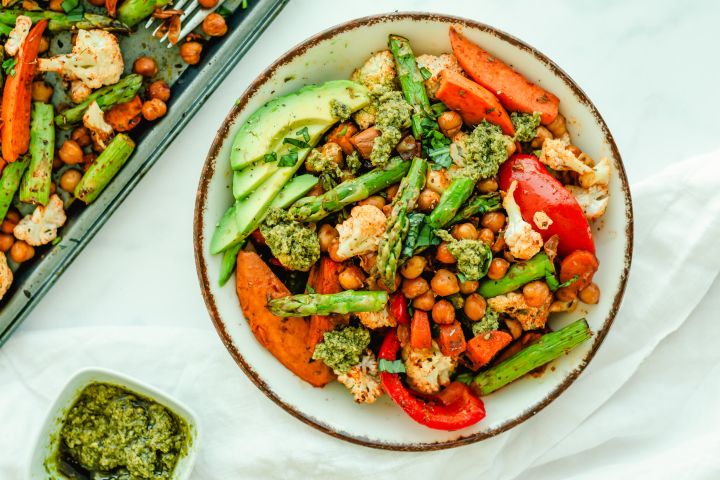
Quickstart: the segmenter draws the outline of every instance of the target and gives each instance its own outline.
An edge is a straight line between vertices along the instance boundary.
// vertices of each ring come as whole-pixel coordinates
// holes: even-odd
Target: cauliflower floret
[[[15,56],[19,51],[32,26],[32,21],[28,16],[20,15],[16,19],[15,26],[11,31],[5,44],[5,53],[9,56]]]
[[[405,363],[408,384],[414,389],[422,393],[429,394],[433,394],[439,392],[441,388],[447,385],[451,382],[451,376],[457,365],[457,359],[442,354],[436,342],[432,341],[432,349],[413,349],[408,346],[404,347],[402,351],[402,356]]]
[[[55,72],[61,75],[68,81],[79,80],[90,90],[117,83],[124,69],[124,64],[117,38],[113,34],[98,29],[96,30],[80,30],[77,34],[77,38],[70,54],[59,55],[48,59],[42,58],[38,59],[38,72]]]
[[[86,112],[83,116],[83,125],[90,130],[94,142],[100,146],[104,150],[107,146],[108,141],[113,134],[113,128],[104,120],[104,113],[95,100],[89,106]]]
[[[371,94],[379,95],[395,88],[396,71],[394,58],[392,54],[389,50],[385,50],[372,54],[364,64],[352,73],[351,80],[362,84],[368,88]]]
[[[385,327],[392,327],[396,326],[396,320],[390,313],[386,304],[383,310],[375,312],[357,312],[357,315],[361,323],[366,327],[370,329],[375,329]]]
[[[69,93],[70,99],[75,103],[80,103],[84,101],[92,93],[92,89],[79,80],[73,80],[70,84],[70,88]]]
[[[588,188],[596,185],[605,186],[609,186],[610,174],[611,171],[609,162],[607,158],[602,158],[593,168],[591,172],[580,175],[579,182],[582,187]]]
[[[14,235],[17,239],[22,240],[32,246],[38,246],[48,244],[57,237],[57,231],[59,227],[63,226],[66,220],[66,215],[63,207],[63,203],[58,195],[53,194],[50,198],[46,206],[38,205],[31,215],[26,215],[15,227],[13,231]]]
[[[555,170],[562,171],[568,170],[576,172],[581,175],[593,172],[592,168],[585,164],[574,155],[574,153],[566,148],[569,145],[566,139],[561,138],[556,139],[546,139],[542,145],[541,155],[539,160],[544,164]]]
[[[515,258],[523,260],[529,259],[539,252],[543,245],[542,236],[533,229],[531,225],[523,220],[519,207],[515,201],[514,197],[514,193],[517,186],[517,181],[513,181],[503,200],[503,206],[508,215],[508,225],[504,233],[504,238],[509,248],[510,252]]]
[[[593,185],[588,188],[584,188],[568,184],[565,188],[575,197],[585,216],[589,220],[595,220],[601,217],[606,211],[609,200],[609,194],[608,187],[604,185]]]
[[[337,380],[350,390],[354,397],[355,402],[372,404],[383,394],[378,369],[378,363],[372,351],[368,349],[363,356],[360,363],[352,367],[344,374],[336,372],[337,376]]]
[[[2,299],[9,289],[13,281],[13,273],[8,265],[7,260],[4,252],[0,252],[0,300]]]
[[[524,330],[536,330],[544,327],[548,317],[552,300],[552,296],[548,295],[545,303],[539,307],[532,307],[527,304],[523,294],[516,292],[509,292],[509,293],[492,297],[487,299],[487,304],[494,310],[499,313],[503,313],[520,322]]]
[[[387,219],[381,210],[372,205],[362,205],[352,208],[350,217],[341,224],[337,225],[337,230],[339,234],[339,242],[337,252],[337,256],[341,258],[347,259],[351,257],[370,253],[376,251],[386,228]]]
[[[428,96],[432,99],[436,99],[436,93],[440,85],[440,71],[447,69],[464,75],[464,73],[455,56],[447,53],[437,56],[426,54],[419,56],[416,60],[419,68],[426,68],[432,75],[424,81]]]
[[[361,130],[365,130],[369,128],[375,124],[377,113],[377,106],[371,103],[359,110],[353,114],[353,119],[358,126]]]

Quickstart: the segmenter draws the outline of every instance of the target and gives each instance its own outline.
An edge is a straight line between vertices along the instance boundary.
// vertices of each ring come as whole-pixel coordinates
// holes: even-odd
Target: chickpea
[[[59,155],[61,159],[65,164],[72,165],[82,163],[83,157],[83,150],[77,142],[73,140],[66,140],[61,147],[59,151]]]
[[[440,199],[440,195],[436,192],[427,188],[422,190],[419,196],[417,204],[419,209],[422,211],[429,212],[433,210],[437,205]]]
[[[49,9],[58,12],[63,12],[64,10],[62,6],[63,0],[50,0],[49,5]]]
[[[180,53],[181,57],[186,64],[190,65],[194,65],[199,63],[203,47],[199,42],[194,41],[186,42],[180,46]]]
[[[532,307],[540,307],[546,302],[551,295],[548,285],[544,281],[539,280],[530,282],[523,287],[522,292],[527,304]]]
[[[377,195],[373,195],[364,200],[358,202],[358,205],[370,205],[374,206],[379,209],[382,210],[386,204],[385,199],[381,196]]]
[[[161,80],[156,81],[147,86],[146,94],[149,99],[158,99],[164,102],[168,102],[171,96],[171,92],[170,88],[167,83]]]
[[[74,129],[71,134],[70,138],[76,142],[80,147],[85,147],[91,144],[92,140],[91,139],[90,133],[86,127],[81,126]]]
[[[67,192],[74,192],[77,185],[82,177],[82,173],[80,171],[73,169],[67,169],[62,175],[59,182],[60,188]]]
[[[475,226],[471,223],[464,223],[456,225],[452,230],[451,233],[454,238],[458,240],[468,239],[470,240],[474,240],[478,239],[478,232]]]
[[[579,158],[583,154],[582,150],[578,147],[574,145],[570,145],[566,146],[566,150],[570,151],[574,156]],[[595,163],[588,165],[592,167]]]
[[[167,108],[166,103],[159,99],[151,99],[143,103],[142,109],[142,114],[144,118],[148,121],[153,121],[164,116],[167,112]]]
[[[433,308],[435,301],[435,294],[430,290],[422,295],[418,296],[417,298],[413,299],[412,304],[414,308],[425,311],[429,311]]]
[[[439,194],[441,194],[446,190],[450,183],[450,181],[447,176],[446,170],[443,169],[439,170],[435,170],[429,169],[427,176],[426,183],[425,187]]]
[[[223,36],[227,33],[228,29],[225,19],[220,15],[214,12],[207,15],[207,17],[203,20],[202,25],[202,30],[208,35],[212,37],[218,37]]]
[[[139,56],[135,61],[133,65],[133,71],[136,73],[148,78],[154,77],[158,72],[158,67],[156,62],[153,58],[146,56]]]
[[[451,324],[455,321],[455,310],[453,306],[449,301],[445,300],[441,300],[436,302],[432,308],[432,319],[435,323],[444,325]]]
[[[553,139],[553,133],[544,126],[539,126],[536,132],[536,136],[531,142],[531,147],[535,149],[541,148],[543,144],[546,139]]]
[[[462,118],[456,111],[449,110],[442,113],[438,118],[438,125],[443,134],[449,138],[454,137],[460,130],[462,126]]]
[[[198,0],[198,2],[202,8],[208,9],[213,8],[218,4],[218,0]]]
[[[320,244],[320,248],[322,252],[328,252],[330,247],[333,242],[338,240],[339,234],[337,230],[332,226],[328,224],[324,224],[320,226],[318,233]]]
[[[596,304],[599,302],[600,294],[600,290],[597,284],[591,283],[586,287],[581,290],[578,295],[580,300],[584,303],[589,304]]]
[[[3,233],[8,234],[12,234],[15,227],[19,221],[20,217],[17,211],[13,210],[8,211],[2,223],[0,228]]]
[[[436,258],[439,262],[447,264],[453,264],[457,263],[457,259],[449,252],[448,247],[448,243],[444,241],[438,245],[435,255]]]
[[[478,239],[482,241],[488,245],[488,246],[492,246],[495,240],[495,236],[491,229],[486,228],[482,228],[478,233]]]
[[[498,280],[504,277],[509,267],[509,262],[502,258],[494,258],[491,262],[488,271],[487,276],[492,280]]]
[[[368,273],[372,271],[376,264],[377,258],[377,253],[371,252],[360,256],[360,265],[363,270]]]
[[[516,151],[517,148],[515,142],[511,141],[512,140],[508,140],[505,142],[507,157],[508,157],[512,156]]]
[[[14,242],[10,249],[10,257],[14,262],[18,263],[22,263],[32,258],[35,252],[33,247],[29,245],[24,241],[19,240]]]
[[[495,241],[492,245],[491,250],[495,255],[504,249],[506,245],[505,238],[503,234],[498,234],[498,235]]]
[[[53,87],[41,80],[36,81],[32,82],[31,92],[31,96],[33,101],[45,103],[49,103],[54,91]]]
[[[14,236],[11,234],[7,234],[3,233],[1,234],[0,235],[0,252],[8,252],[12,246],[15,240]]]
[[[498,181],[494,178],[490,178],[488,179],[484,179],[477,183],[476,187],[479,192],[484,194],[494,192],[498,190],[499,186]]]
[[[517,339],[521,336],[523,331],[522,326],[519,321],[512,319],[505,319],[505,323],[513,338],[513,339]]]
[[[562,114],[558,114],[555,119],[551,123],[547,125],[547,129],[551,132],[553,136],[557,138],[562,136],[567,133],[566,120]]]
[[[555,293],[555,298],[560,301],[565,302],[571,302],[577,298],[578,294],[574,288],[570,287],[565,287],[558,289]]]
[[[460,289],[458,280],[456,275],[450,271],[445,269],[439,269],[435,274],[431,281],[431,288],[438,296],[448,296],[459,292]]]
[[[322,146],[320,150],[322,155],[331,159],[335,164],[339,166],[343,164],[343,151],[340,145],[334,142],[329,142]]]
[[[339,240],[336,238],[331,241],[331,242],[328,248],[328,254],[332,260],[339,263],[345,261],[345,258],[339,256],[337,252],[339,245]]]
[[[465,303],[463,307],[463,311],[468,318],[473,321],[477,321],[481,320],[484,316],[486,311],[486,301],[481,295],[476,293],[472,293],[465,298]]]
[[[405,296],[410,299],[413,299],[427,292],[430,288],[427,281],[422,277],[418,277],[411,279],[405,279],[402,284],[402,291]]]
[[[468,295],[475,292],[479,286],[479,281],[475,280],[467,280],[460,283],[460,292],[463,294]]]
[[[363,285],[365,280],[365,276],[359,267],[355,266],[350,266],[341,272],[338,278],[339,282],[343,289],[348,290],[355,290],[360,289]]]
[[[38,53],[43,53],[49,50],[50,44],[49,38],[46,36],[42,36],[40,42],[38,49]]]
[[[417,143],[415,138],[411,135],[406,135],[395,148],[398,154],[404,159],[411,159],[416,153],[417,147]]]
[[[417,255],[408,259],[402,266],[400,271],[402,276],[408,279],[414,279],[420,276],[424,270],[427,264],[427,259],[422,256]]]
[[[386,204],[382,209],[383,214],[387,217],[390,217],[392,210],[393,209],[392,204]]]
[[[392,201],[397,193],[399,189],[399,184],[394,184],[387,188],[385,192],[386,192],[386,196],[388,201]]]
[[[505,215],[500,212],[490,212],[485,214],[482,218],[481,223],[482,226],[489,229],[494,233],[498,232],[502,229],[505,224]]]

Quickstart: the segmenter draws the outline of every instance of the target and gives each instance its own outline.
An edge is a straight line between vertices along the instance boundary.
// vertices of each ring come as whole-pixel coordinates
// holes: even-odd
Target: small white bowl
[[[26,478],[33,480],[38,479],[66,480],[68,478],[57,471],[52,460],[57,450],[60,432],[66,415],[82,391],[92,383],[107,383],[121,387],[154,401],[168,409],[187,423],[189,436],[187,451],[178,461],[172,476],[172,480],[186,480],[190,478],[197,452],[200,430],[197,416],[187,406],[149,385],[114,371],[102,368],[85,368],[76,373],[65,386],[50,409],[36,439]]]

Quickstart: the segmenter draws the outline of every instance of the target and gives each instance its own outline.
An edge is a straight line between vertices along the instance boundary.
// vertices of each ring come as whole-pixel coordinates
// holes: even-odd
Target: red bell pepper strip
[[[470,391],[468,387],[460,383],[453,383],[445,389],[445,394],[441,393],[425,401],[419,398],[403,384],[398,374],[386,372],[381,372],[381,382],[384,389],[392,400],[397,404],[415,421],[430,428],[449,431],[461,429],[475,424],[485,417],[484,403]],[[386,335],[379,353],[379,358],[391,361],[395,361],[400,344],[395,329],[391,329]]]
[[[540,233],[545,242],[554,235],[559,237],[558,253],[562,258],[576,250],[586,250],[594,254],[595,250],[589,224],[575,198],[558,180],[551,176],[545,167],[534,155],[516,154],[501,165],[499,172],[499,185],[502,190],[507,191],[513,181],[518,181],[514,196],[516,202],[520,208],[524,220]],[[539,229],[533,219],[535,212],[543,211],[553,222],[545,229]]]
[[[5,83],[2,100],[2,122],[3,126],[1,135],[2,151],[2,156],[6,162],[14,162],[21,155],[28,151],[30,135],[31,91],[32,83],[36,70],[38,52],[43,33],[48,23],[48,20],[40,20],[30,31],[17,54],[14,74],[8,76]]]
[[[410,319],[408,310],[406,297],[402,293],[398,293],[391,296],[389,311],[390,309],[390,315],[395,319],[398,324],[403,325],[407,325],[410,323]]]
[[[114,18],[116,16],[117,0],[105,0],[105,6],[109,16]]]
[[[410,344],[413,349],[428,349],[432,347],[432,337],[429,318],[427,312],[420,310],[415,310],[410,325]]]

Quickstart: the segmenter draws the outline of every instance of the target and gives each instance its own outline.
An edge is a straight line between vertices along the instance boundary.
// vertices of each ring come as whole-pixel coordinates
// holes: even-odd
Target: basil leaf
[[[296,149],[287,154],[283,155],[278,162],[278,166],[283,167],[287,167],[294,166],[298,159],[298,155]]]
[[[277,161],[277,154],[274,152],[270,152],[272,153],[265,154],[264,157],[264,162],[267,163]]]
[[[428,69],[425,67],[421,67],[420,70],[420,72],[424,80],[427,80],[432,77],[432,72]]]
[[[306,143],[310,141],[310,137],[307,126],[302,128],[302,129],[297,132],[296,131],[296,135],[301,135]]]
[[[14,58],[9,58],[2,63],[2,67],[6,75],[10,76],[14,76],[15,74],[15,67],[18,61]]]
[[[401,258],[408,258],[413,256],[416,246],[417,240],[424,222],[425,214],[417,212],[413,212],[408,215],[408,231],[404,245],[401,254]]]
[[[310,148],[310,145],[306,142],[298,139],[288,138],[284,138],[283,143],[284,144],[289,144],[299,148]]]
[[[392,361],[385,359],[380,359],[378,363],[378,368],[380,372],[385,372],[395,374],[402,373],[406,373],[405,364],[399,359]]]
[[[63,0],[61,4],[61,6],[64,12],[68,13],[74,10],[79,4],[79,0]]]

